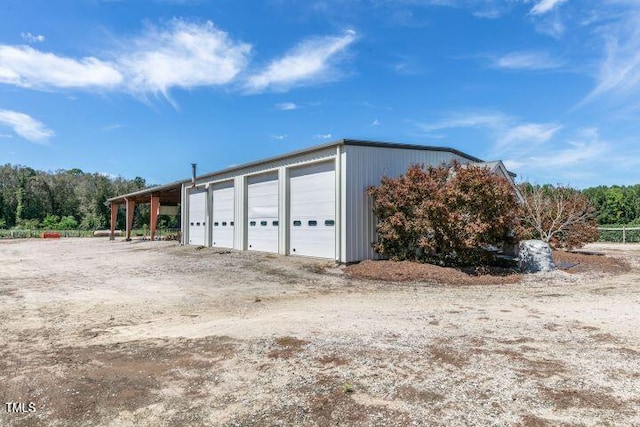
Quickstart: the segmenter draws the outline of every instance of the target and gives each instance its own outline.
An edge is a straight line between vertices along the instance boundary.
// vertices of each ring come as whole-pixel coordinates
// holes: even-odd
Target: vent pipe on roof
[[[196,163],[192,163],[191,165],[192,171],[192,187],[195,187],[196,185],[196,168],[197,164]]]

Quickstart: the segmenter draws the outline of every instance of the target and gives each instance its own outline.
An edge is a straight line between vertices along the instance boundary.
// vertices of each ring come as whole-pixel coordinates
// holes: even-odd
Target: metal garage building
[[[365,191],[368,187],[379,184],[382,176],[401,176],[411,164],[433,165],[448,164],[455,160],[463,164],[483,164],[512,181],[512,177],[500,161],[485,163],[479,159],[451,148],[398,144],[353,140],[341,140],[334,142],[196,177],[191,182],[182,182],[182,243],[187,244],[319,257],[345,262],[376,258],[371,245],[375,238],[375,226],[370,201]]]

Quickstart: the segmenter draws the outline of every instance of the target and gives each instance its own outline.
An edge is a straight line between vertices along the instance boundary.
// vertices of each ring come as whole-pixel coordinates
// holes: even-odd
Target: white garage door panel
[[[213,203],[212,232],[212,246],[218,247],[233,248],[234,238],[234,192],[233,181],[227,183],[215,184],[212,191]]]
[[[290,223],[290,253],[295,254],[327,258],[335,258],[335,171],[333,162],[329,162],[295,169],[290,172],[290,210],[291,214]]]
[[[206,191],[200,191],[189,194],[189,244],[192,245],[205,245],[205,237],[206,225],[205,221],[206,215],[206,198],[207,194]]]
[[[278,175],[275,173],[248,178],[248,199],[247,208],[248,216],[247,235],[248,249],[253,250],[278,253]]]

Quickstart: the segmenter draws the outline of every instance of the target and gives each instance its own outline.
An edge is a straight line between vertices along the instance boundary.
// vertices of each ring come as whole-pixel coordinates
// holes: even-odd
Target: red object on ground
[[[43,238],[60,238],[61,236],[61,234],[56,232],[43,232],[41,236]]]

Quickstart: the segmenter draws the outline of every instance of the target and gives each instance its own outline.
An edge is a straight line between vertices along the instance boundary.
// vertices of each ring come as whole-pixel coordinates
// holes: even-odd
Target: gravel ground
[[[344,268],[328,262],[306,258],[177,246],[174,242],[124,241],[81,239],[0,241],[0,323],[6,331],[0,337],[0,400],[25,405],[0,408],[0,425],[21,426],[169,426],[202,425],[244,426],[411,425],[568,425],[640,425],[640,245],[592,245],[585,249],[605,255],[576,255],[581,267],[545,274],[528,275],[513,283],[489,279],[459,286],[456,280],[418,279],[395,283],[349,277]]]

